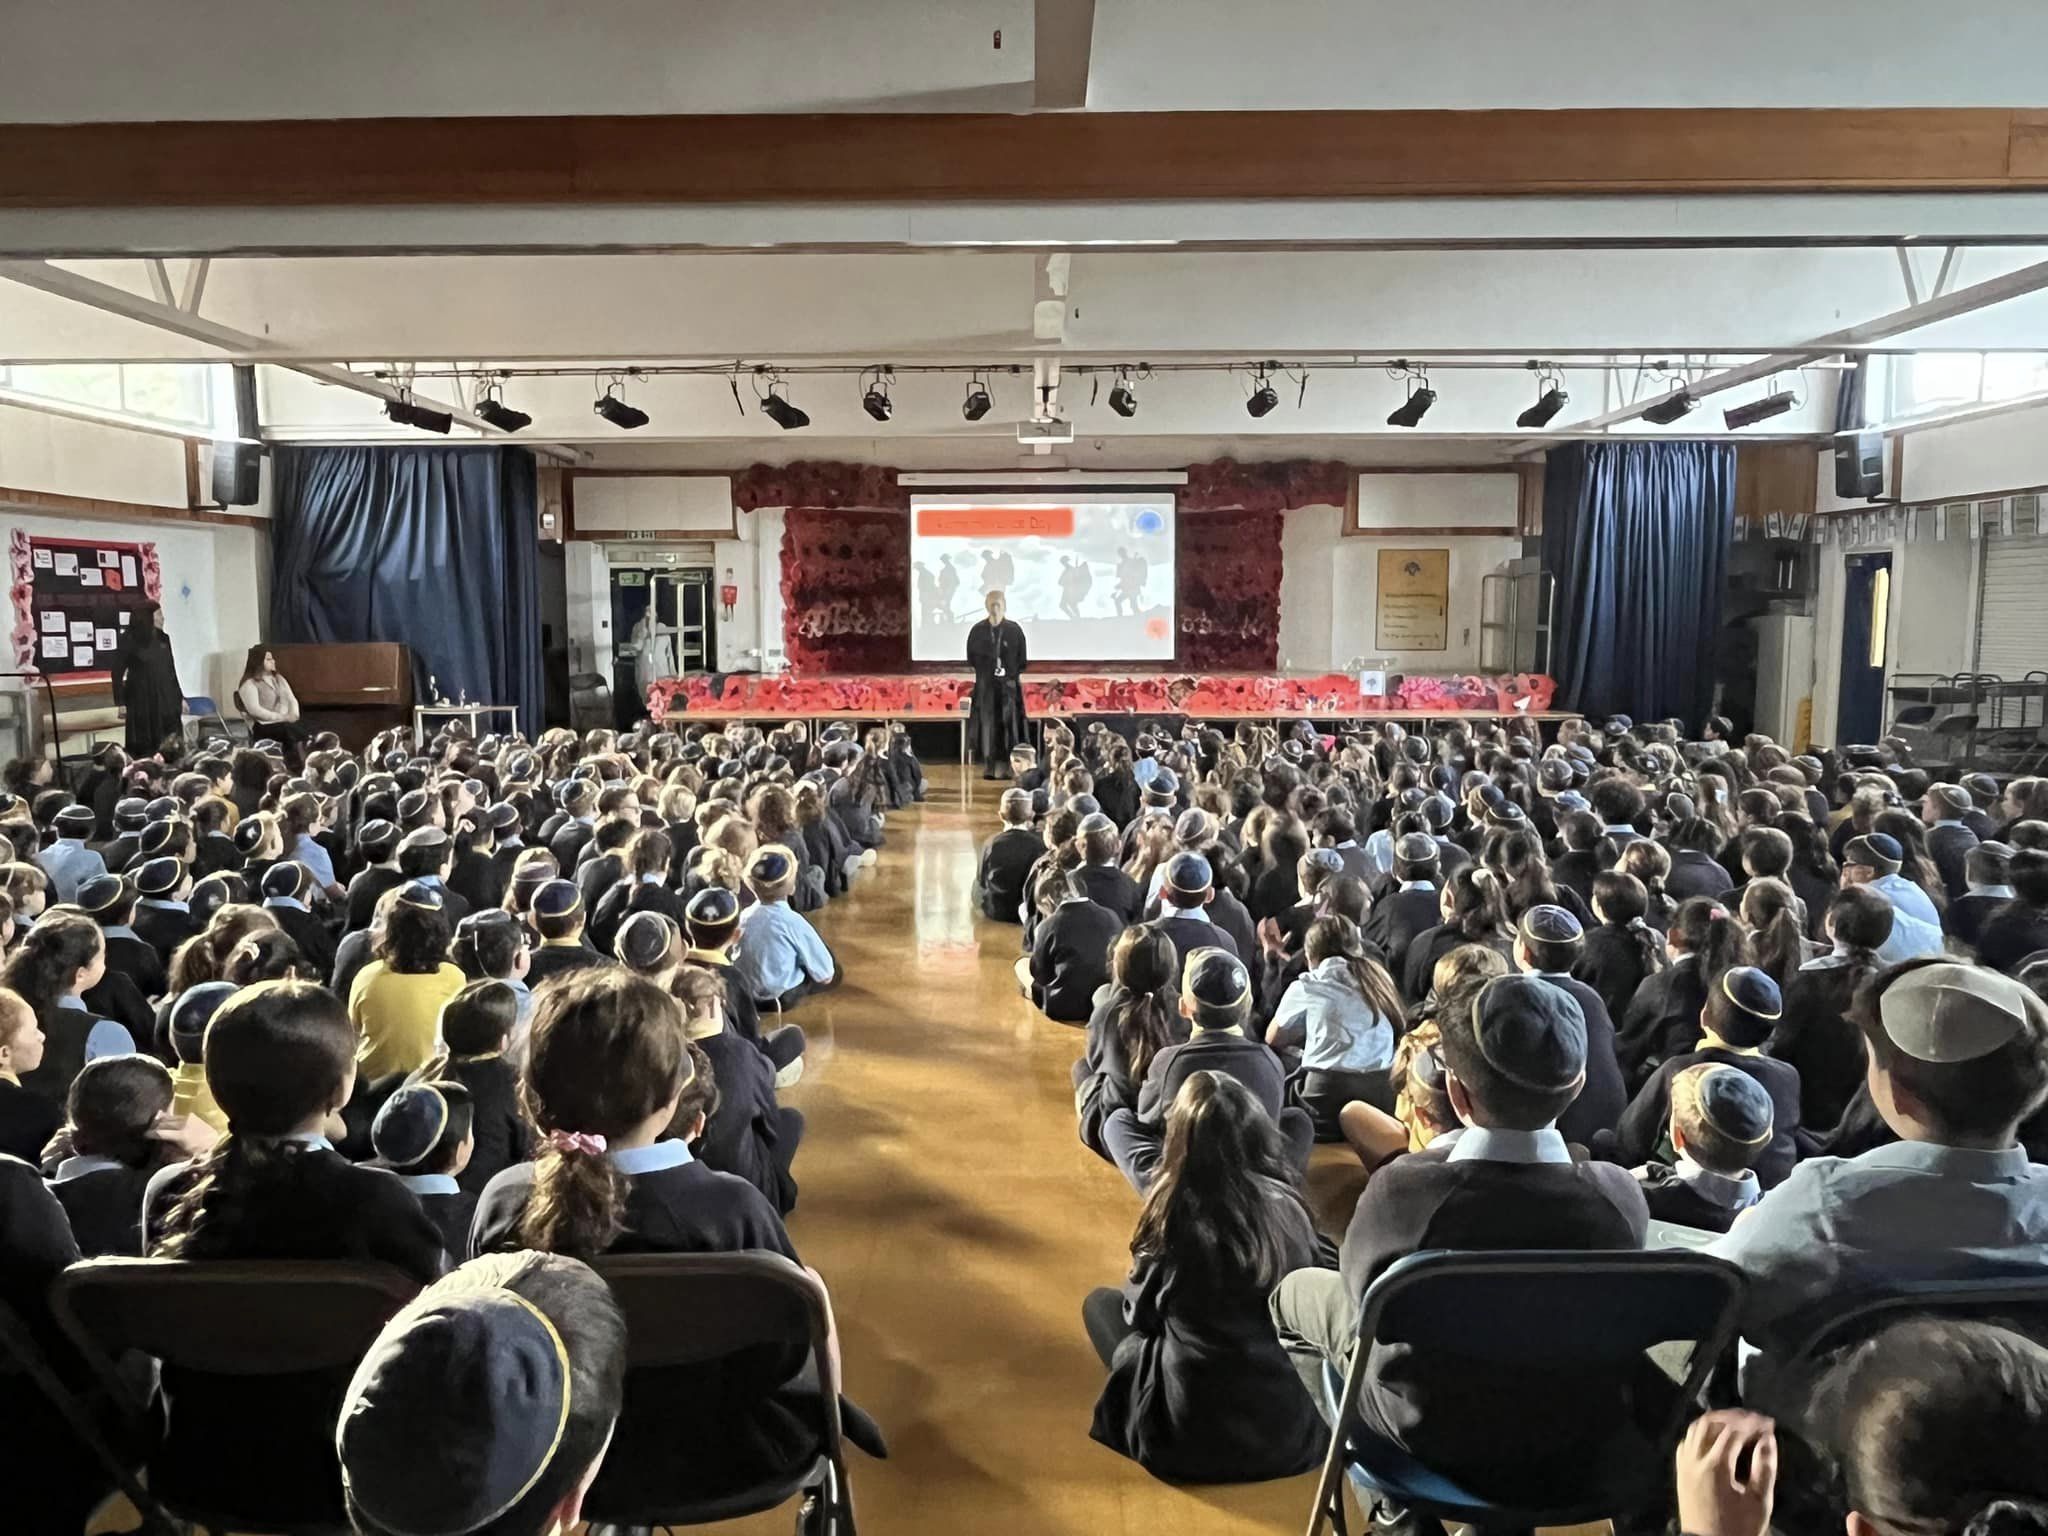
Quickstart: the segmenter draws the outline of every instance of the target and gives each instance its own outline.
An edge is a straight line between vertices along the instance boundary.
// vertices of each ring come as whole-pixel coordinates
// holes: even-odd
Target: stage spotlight
[[[625,430],[633,430],[646,426],[650,419],[647,413],[627,403],[614,392],[623,387],[621,382],[613,382],[593,404],[594,412],[615,426]]]
[[[1387,425],[1411,429],[1417,427],[1424,416],[1437,400],[1437,393],[1428,384],[1425,376],[1415,375],[1413,379],[1413,387],[1406,400],[1387,417]]]
[[[1138,401],[1127,375],[1120,375],[1116,385],[1109,394],[1107,403],[1112,411],[1124,418],[1134,417],[1138,408]]]
[[[386,402],[384,413],[394,423],[410,426],[420,430],[446,435],[451,432],[453,420],[451,413],[426,408],[418,405],[407,390],[398,398]]]
[[[1569,402],[1570,396],[1561,387],[1554,385],[1542,393],[1534,405],[1524,411],[1517,417],[1516,424],[1519,428],[1530,429],[1542,428],[1558,415]]]
[[[1724,413],[1724,423],[1729,430],[1738,430],[1789,412],[1798,402],[1793,391],[1780,391],[1747,404],[1727,409]]]
[[[771,387],[770,391],[761,401],[760,409],[783,430],[792,430],[810,426],[811,419],[806,412],[795,406],[775,388]]]
[[[476,414],[491,427],[510,433],[519,431],[531,425],[532,418],[529,414],[509,407],[496,394],[487,394],[478,400],[475,409]]]
[[[1649,407],[1642,412],[1643,419],[1655,425],[1664,426],[1675,424],[1698,407],[1699,401],[1686,389],[1681,389],[1678,393]]]
[[[893,404],[884,386],[879,382],[865,392],[862,402],[863,410],[876,422],[887,422],[893,413]],[[801,425],[806,423],[784,423],[784,425]]]
[[[1246,400],[1246,411],[1253,419],[1262,418],[1276,408],[1279,402],[1279,397],[1264,373],[1260,372],[1255,379],[1256,388]]]
[[[978,378],[971,378],[961,409],[964,420],[971,422],[979,421],[991,411],[993,404],[992,397],[986,382]]]

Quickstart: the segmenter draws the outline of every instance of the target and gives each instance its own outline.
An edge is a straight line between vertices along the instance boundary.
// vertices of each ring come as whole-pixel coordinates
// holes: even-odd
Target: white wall
[[[187,500],[182,440],[62,417],[24,407],[0,406],[0,487],[103,500],[123,501],[167,507],[183,507]]]
[[[1333,506],[1308,506],[1284,514],[1282,541],[1283,559],[1279,651],[1282,671],[1344,670],[1357,657],[1382,657],[1388,670],[1419,672],[1462,671],[1480,665],[1481,578],[1522,554],[1520,538],[1390,534],[1384,537],[1342,536],[1343,511]],[[1446,651],[1380,653],[1375,646],[1378,551],[1391,547],[1444,548],[1450,550],[1450,609]],[[1462,477],[1445,475],[1445,497],[1453,496]]]

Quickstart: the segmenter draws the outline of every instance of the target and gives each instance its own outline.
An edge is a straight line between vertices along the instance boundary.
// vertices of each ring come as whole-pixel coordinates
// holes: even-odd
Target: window
[[[192,363],[98,363],[0,366],[0,388],[16,394],[208,434],[221,422],[232,422],[231,403],[225,411],[222,404],[231,400],[225,388],[231,373],[222,365]]]
[[[2032,352],[1993,353],[1928,353],[1896,357],[1890,372],[1887,420],[1899,421],[2048,394],[2048,353]]]

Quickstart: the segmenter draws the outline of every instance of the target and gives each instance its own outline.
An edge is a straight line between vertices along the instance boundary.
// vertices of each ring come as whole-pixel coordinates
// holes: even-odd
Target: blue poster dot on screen
[[[1161,532],[1163,528],[1163,520],[1158,510],[1146,509],[1138,512],[1134,520],[1134,526],[1137,533],[1150,535]]]

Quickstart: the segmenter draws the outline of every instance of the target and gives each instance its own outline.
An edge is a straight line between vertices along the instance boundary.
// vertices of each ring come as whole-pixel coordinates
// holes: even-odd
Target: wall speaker
[[[1884,439],[1882,433],[1870,431],[1867,393],[1870,381],[1870,361],[1867,355],[1856,359],[1854,367],[1842,374],[1836,403],[1835,470],[1836,493],[1839,498],[1875,500],[1884,494]]]
[[[262,448],[252,442],[215,442],[212,450],[212,500],[223,506],[253,505],[259,500]],[[260,430],[253,365],[233,364],[233,398],[236,436],[246,439],[256,439]]]

